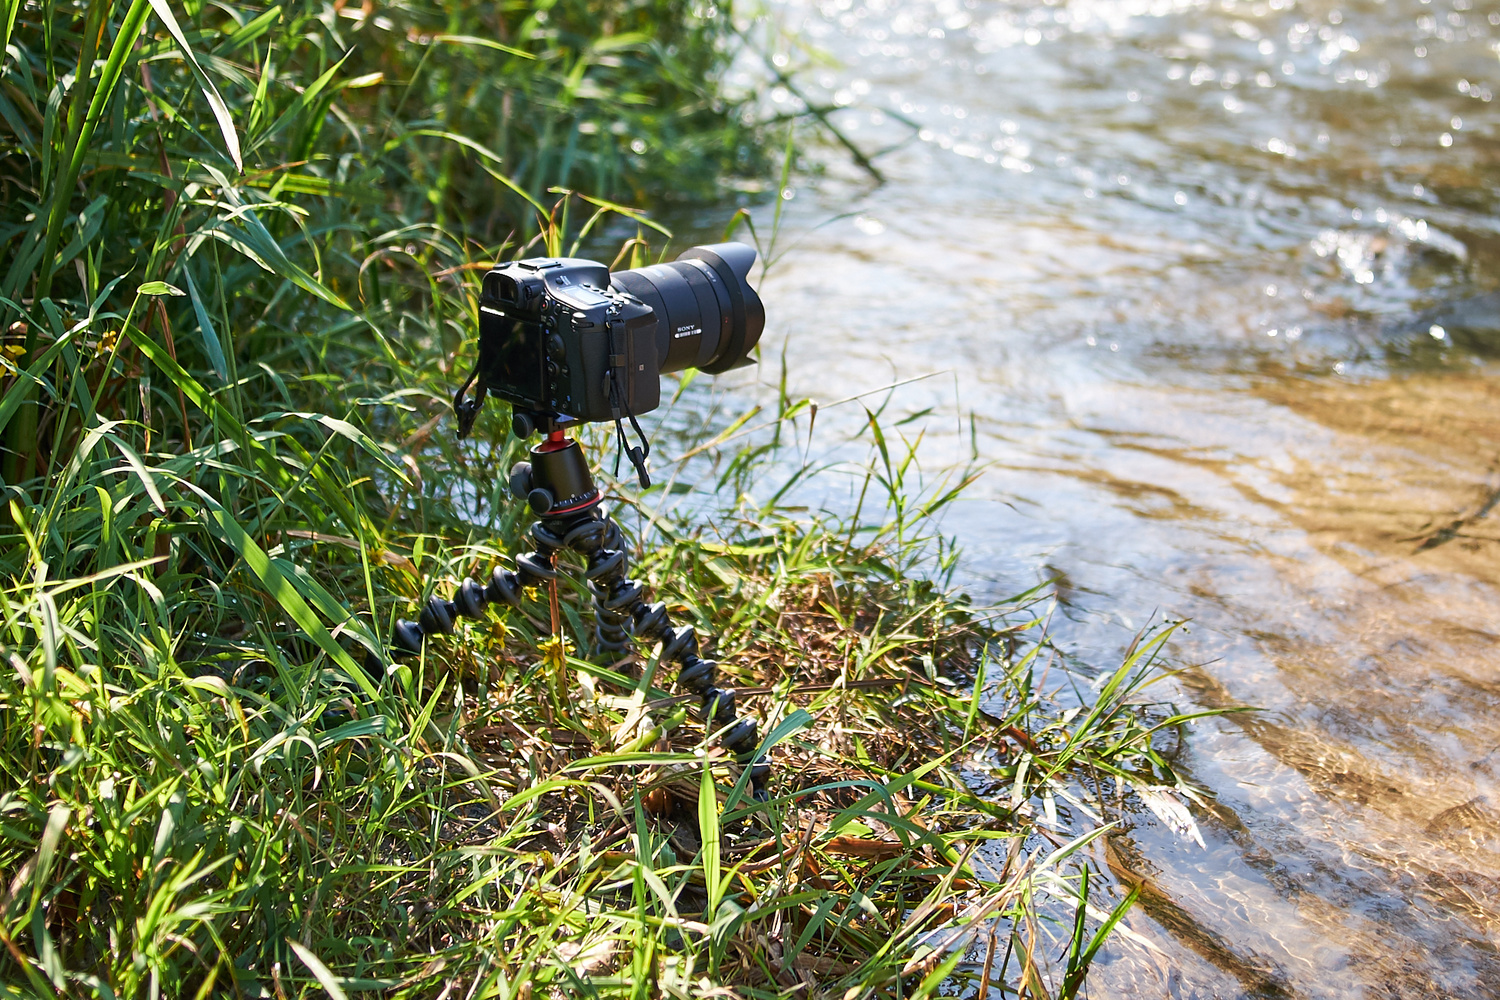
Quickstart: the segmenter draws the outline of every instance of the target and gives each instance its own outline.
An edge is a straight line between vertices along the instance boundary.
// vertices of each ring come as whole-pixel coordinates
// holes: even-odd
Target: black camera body
[[[570,258],[536,258],[490,271],[484,279],[480,308],[479,378],[481,387],[525,409],[569,415],[585,421],[609,420],[626,412],[641,414],[659,405],[660,384],[655,335],[657,320],[651,309],[633,296],[611,289],[608,267],[596,262]]]
[[[482,279],[479,356],[476,372],[481,393],[495,394],[520,410],[570,417],[580,421],[606,421],[644,414],[660,405],[660,375],[694,366],[712,374],[749,364],[748,354],[758,341],[764,325],[764,307],[747,280],[756,252],[744,244],[730,243],[691,248],[675,261],[612,274],[604,263],[574,258],[532,258],[493,269]]]

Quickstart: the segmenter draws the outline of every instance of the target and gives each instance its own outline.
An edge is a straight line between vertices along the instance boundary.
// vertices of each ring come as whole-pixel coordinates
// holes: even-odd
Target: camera
[[[764,328],[764,306],[747,279],[757,253],[751,246],[733,242],[693,247],[673,261],[612,273],[603,263],[575,258],[532,258],[492,269],[483,277],[479,319],[478,393],[471,404],[456,400],[461,419],[469,419],[487,393],[511,402],[516,411],[588,421],[617,421],[647,413],[660,405],[660,375],[695,367],[712,375],[752,363],[748,358]]]
[[[453,398],[460,439],[468,433],[488,392],[512,403],[512,430],[519,439],[545,434],[509,472],[509,493],[538,517],[527,532],[534,550],[516,554],[513,569],[494,566],[487,583],[467,578],[449,600],[430,596],[416,621],[396,620],[391,639],[399,655],[419,655],[428,636],[453,633],[458,619],[480,617],[491,603],[521,608],[524,591],[556,580],[565,567],[556,556],[566,549],[586,561],[579,583],[586,585],[595,606],[594,654],[611,662],[630,649],[632,639],[661,643],[654,662],[678,666],[676,684],[696,699],[707,730],[746,767],[754,798],[764,802],[770,766],[760,753],[756,720],[737,716],[734,690],[717,686],[717,663],[701,656],[698,636],[692,625],[676,624],[665,602],[649,603],[642,584],[628,578],[629,543],[606,509],[583,448],[566,430],[573,423],[613,420],[618,440],[614,476],[627,454],[643,490],[649,489],[649,443],[636,418],[660,405],[660,375],[693,367],[712,374],[745,365],[764,328],[764,307],[747,279],[757,253],[741,243],[692,247],[675,261],[614,273],[601,263],[573,258],[534,258],[492,269],[484,276],[481,288],[479,362]],[[561,634],[558,590],[551,589],[552,631]],[[630,446],[623,423],[628,419],[640,443]]]

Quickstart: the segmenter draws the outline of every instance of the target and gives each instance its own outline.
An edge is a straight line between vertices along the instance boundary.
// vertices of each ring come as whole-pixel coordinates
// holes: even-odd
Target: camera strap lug
[[[618,446],[614,471],[616,478],[619,473],[619,460],[621,453],[627,455],[636,472],[640,487],[647,490],[651,483],[646,461],[650,453],[650,444],[629,405],[626,384],[628,356],[619,346],[623,338],[624,323],[616,306],[609,314],[608,348],[609,352],[609,400],[616,431]],[[627,417],[640,442],[639,446],[629,445],[622,421]]]
[[[612,417],[617,423],[628,410],[626,380],[628,358],[623,346],[624,323],[620,317],[618,307],[612,307],[608,314],[608,328],[607,343],[609,368],[607,377],[609,381],[608,394]]]
[[[471,430],[480,409],[487,395],[487,389],[482,383],[472,399],[465,399],[466,394],[480,372],[481,367],[477,364],[455,394],[453,401],[453,409],[458,423],[457,436],[460,440],[467,437]]]

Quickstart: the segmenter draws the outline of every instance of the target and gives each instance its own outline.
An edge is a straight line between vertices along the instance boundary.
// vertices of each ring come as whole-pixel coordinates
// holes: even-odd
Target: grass
[[[1119,669],[1076,691],[1027,595],[1008,608],[980,609],[950,587],[955,554],[933,527],[964,481],[924,487],[909,443],[869,419],[870,466],[821,472],[854,477],[842,514],[794,506],[819,480],[784,456],[813,406],[784,398],[764,422],[712,412],[672,485],[619,500],[642,578],[707,637],[758,715],[775,770],[770,803],[749,801],[740,772],[686,716],[649,656],[597,665],[547,637],[543,611],[475,624],[382,675],[360,665],[424,596],[508,560],[525,526],[501,474],[518,449],[492,411],[463,445],[448,432],[446,402],[470,355],[477,276],[495,260],[598,240],[605,224],[663,239],[644,214],[615,203],[661,186],[707,197],[729,170],[763,170],[761,136],[720,80],[732,53],[728,10],[659,0],[551,5],[36,3],[6,2],[0,87],[4,361],[0,422],[5,448],[0,548],[0,929],[0,978],[9,996],[515,998],[549,992],[610,996],[918,996],[984,981],[999,995],[1074,996],[1124,900],[1101,904],[1092,845],[1123,792],[1177,784],[1152,735],[1184,720],[1141,703],[1167,630],[1145,637]],[[585,593],[559,594],[565,635],[584,635]],[[703,384],[678,382],[682,406],[705,404]],[[641,237],[620,249],[624,261],[652,252]]]

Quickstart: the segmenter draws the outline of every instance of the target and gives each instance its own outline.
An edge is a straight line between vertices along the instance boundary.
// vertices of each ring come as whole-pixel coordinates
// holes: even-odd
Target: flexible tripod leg
[[[708,726],[726,729],[719,742],[749,768],[752,795],[764,801],[770,768],[764,760],[754,760],[758,730],[755,719],[735,717],[735,690],[715,686],[717,663],[700,657],[697,633],[689,626],[674,627],[663,603],[647,604],[642,585],[628,578],[628,558],[622,533],[612,519],[593,510],[565,519],[546,519],[533,523],[530,534],[537,551],[517,555],[515,572],[496,568],[486,586],[471,578],[464,580],[450,601],[433,595],[423,607],[417,622],[398,620],[391,636],[397,655],[418,655],[424,640],[434,634],[452,634],[459,618],[481,618],[490,603],[520,608],[523,589],[558,577],[552,556],[563,547],[577,552],[587,560],[585,575],[596,609],[595,648],[602,654],[620,654],[629,647],[631,637],[662,644],[658,662],[678,665],[677,686],[699,697],[698,715]]]
[[[664,603],[647,604],[642,585],[628,578],[628,557],[619,527],[608,516],[574,527],[563,540],[568,547],[587,558],[586,576],[596,609],[596,647],[602,652],[618,652],[627,646],[627,635],[661,643],[659,662],[673,662],[679,669],[675,684],[700,698],[699,718],[725,730],[720,743],[750,766],[752,788],[757,796],[762,796],[770,765],[752,759],[758,745],[756,720],[736,717],[734,689],[716,687],[717,662],[700,658],[697,634],[690,626],[673,627]]]
[[[433,595],[422,608],[417,622],[398,619],[391,638],[397,655],[418,655],[424,638],[434,634],[452,634],[459,618],[481,618],[488,604],[500,604],[520,609],[523,590],[556,578],[558,573],[553,563],[553,554],[563,547],[563,540],[548,530],[542,521],[532,525],[531,534],[537,550],[515,557],[517,570],[509,571],[496,567],[487,586],[471,578],[464,580],[450,601]]]
[[[625,539],[613,520],[599,512],[600,495],[581,449],[554,420],[548,420],[546,441],[529,451],[530,461],[517,463],[510,472],[510,487],[516,499],[526,501],[540,518],[529,530],[536,551],[516,556],[516,571],[495,570],[487,586],[466,579],[450,601],[433,596],[424,607],[417,622],[398,621],[392,636],[398,653],[417,654],[426,635],[451,633],[459,617],[480,617],[489,603],[520,607],[521,590],[558,577],[554,555],[563,548],[578,552],[587,560],[585,575],[596,609],[595,650],[601,654],[619,655],[629,648],[631,637],[661,644],[658,663],[675,663],[679,669],[675,684],[700,698],[699,716],[709,728],[724,729],[720,743],[749,767],[753,795],[763,799],[770,766],[754,757],[758,745],[756,721],[735,717],[735,690],[715,686],[717,663],[700,657],[697,635],[690,626],[673,627],[664,604],[647,604],[642,585],[629,579]]]

